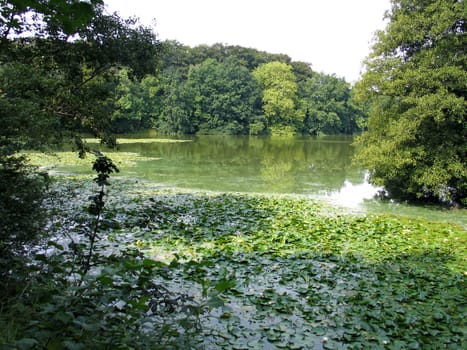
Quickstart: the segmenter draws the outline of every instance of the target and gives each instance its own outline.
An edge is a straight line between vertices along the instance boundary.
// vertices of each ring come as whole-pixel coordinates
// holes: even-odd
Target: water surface
[[[136,168],[132,169],[133,175],[179,187],[215,191],[310,194],[326,195],[341,189],[346,180],[363,184],[365,172],[351,165],[352,148],[348,137],[301,138],[209,136],[193,137],[189,142],[166,143],[168,142],[121,144],[120,149],[126,152],[135,152],[154,159],[139,162]]]
[[[466,210],[448,211],[433,207],[421,207],[398,203],[383,202],[374,197],[381,190],[367,183],[367,172],[352,163],[354,151],[352,145],[353,137],[347,136],[295,137],[201,136],[182,137],[177,140],[182,142],[161,142],[155,139],[150,143],[146,135],[130,135],[120,144],[119,149],[124,152],[134,152],[142,156],[142,160],[137,161],[135,167],[124,169],[123,175],[149,180],[168,187],[175,187],[192,190],[258,193],[291,194],[321,199],[352,211],[358,211],[399,214],[413,216],[424,216],[434,220],[446,220],[459,222],[467,226]]]

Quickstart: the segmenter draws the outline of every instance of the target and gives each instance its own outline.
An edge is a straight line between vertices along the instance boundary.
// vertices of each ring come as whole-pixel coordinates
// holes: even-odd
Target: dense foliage
[[[244,134],[248,132],[249,121],[254,113],[254,107],[257,102],[259,90],[255,81],[246,68],[240,65],[233,59],[228,59],[222,64],[212,59],[207,59],[197,66],[191,67],[188,74],[188,84],[187,88],[191,90],[195,100],[195,106],[193,126],[198,132],[240,134]]]
[[[383,184],[392,196],[412,199],[437,200],[452,204],[467,205],[467,128],[466,105],[467,58],[465,49],[467,45],[466,26],[466,2],[454,0],[432,1],[392,0],[392,10],[387,13],[389,23],[385,31],[379,33],[371,55],[367,62],[367,72],[357,87],[358,93],[371,107],[367,131],[360,140],[362,148],[359,158],[364,166],[372,170],[371,178],[375,183]]]
[[[151,30],[138,25],[136,20],[124,20],[115,15],[105,15],[103,6],[97,6],[91,21],[75,30],[72,41],[64,31],[56,33],[56,28],[47,28],[33,36],[4,38],[2,43],[0,79],[2,96],[1,103],[2,132],[1,137],[14,141],[22,141],[21,147],[30,147],[45,143],[49,144],[63,137],[65,133],[88,131],[107,140],[110,120],[114,112],[115,89],[118,83],[118,69],[124,66],[131,67],[131,74],[137,78],[154,72],[157,49],[157,42]]]
[[[335,76],[313,71],[308,63],[292,62],[289,56],[270,54],[253,49],[218,44],[191,48],[172,41],[163,42],[164,50],[160,57],[159,77],[149,76],[138,83],[121,80],[119,89],[122,106],[114,115],[113,125],[116,131],[134,131],[141,128],[154,127],[161,133],[172,134],[263,134],[280,133],[294,134],[345,133],[350,134],[360,131],[365,125],[365,112],[353,102],[350,84]]]
[[[2,40],[8,39],[8,36],[26,33],[37,35],[67,36],[72,35],[78,30],[84,28],[99,11],[99,7],[103,4],[103,0],[75,1],[57,0],[59,1],[37,0],[0,0],[0,15],[0,36]]]
[[[35,242],[42,231],[45,220],[45,213],[41,205],[45,195],[44,188],[48,183],[48,178],[46,174],[34,173],[24,158],[9,157],[2,159],[3,163],[0,169],[0,288],[2,288],[2,280],[8,278],[12,271],[12,268],[16,265],[20,266],[24,265],[24,261],[16,258],[24,253],[24,245]]]
[[[48,203],[50,240],[32,249],[30,273],[20,281],[29,286],[24,293],[9,300],[9,306],[0,312],[0,347],[19,349],[49,348],[54,349],[217,349],[221,348],[244,349],[284,348],[295,349],[365,349],[374,348],[397,349],[458,349],[465,347],[465,320],[462,313],[465,302],[465,231],[454,225],[387,216],[359,216],[345,215],[307,199],[280,197],[166,192],[155,189],[154,184],[112,180],[107,194],[90,274],[76,267],[89,247],[86,233],[93,227],[93,219],[83,209],[96,190],[89,180],[71,181],[62,179],[51,187],[55,194]]]
[[[149,73],[155,73],[155,59],[159,44],[150,29],[138,25],[136,19],[125,20],[115,15],[106,15],[102,1],[1,1],[0,32],[0,192],[0,251],[3,260],[0,269],[3,274],[10,257],[18,253],[20,247],[41,233],[40,219],[42,192],[45,184],[44,177],[34,171],[17,152],[26,149],[46,149],[60,144],[65,140],[75,139],[78,148],[82,154],[86,149],[79,136],[83,132],[90,132],[111,145],[114,141],[110,134],[112,117],[115,110],[115,91],[118,85],[118,72],[121,67],[129,67],[133,78],[138,79]]]
[[[273,126],[285,126],[289,125],[294,126],[295,112],[295,103],[294,99],[298,90],[292,70],[292,66],[279,62],[271,62],[258,67],[253,71],[253,75],[262,88],[262,97],[264,118],[266,127]]]

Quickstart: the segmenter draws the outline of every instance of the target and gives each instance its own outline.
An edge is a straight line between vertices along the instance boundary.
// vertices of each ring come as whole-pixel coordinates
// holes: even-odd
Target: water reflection
[[[313,138],[309,137],[243,137],[221,136],[197,136],[188,138],[191,142],[173,143],[164,143],[160,142],[121,144],[120,149],[126,152],[136,152],[147,159],[136,161],[136,167],[124,169],[120,175],[146,179],[165,186],[208,191],[273,193],[296,194],[326,200],[337,206],[349,208],[353,211],[361,211],[377,213],[389,213],[412,216],[423,216],[433,220],[455,221],[467,228],[467,217],[465,210],[455,210],[444,211],[431,207],[427,208],[387,201],[371,200],[380,189],[369,185],[364,170],[352,165],[353,150],[351,137],[335,136]],[[84,169],[76,169],[81,173],[90,171],[89,166]],[[143,138],[148,135],[135,135]]]
[[[205,190],[271,193],[286,193],[320,195],[327,195],[338,192],[348,180],[354,185],[364,184],[364,172],[351,164],[353,150],[350,146],[352,139],[348,137],[322,137],[318,138],[302,137],[242,137],[220,136],[199,136],[192,138],[192,142],[178,143],[147,143],[125,144],[121,146],[122,151],[135,152],[147,157],[154,157],[153,161],[139,162],[134,174],[159,182],[180,187]]]
[[[364,182],[355,184],[347,180],[344,181],[344,185],[339,190],[332,193],[328,196],[330,202],[343,207],[356,209],[362,207],[362,205],[365,201],[373,199],[379,195],[383,191],[383,187],[376,187],[368,182],[368,174],[366,174],[364,178]]]

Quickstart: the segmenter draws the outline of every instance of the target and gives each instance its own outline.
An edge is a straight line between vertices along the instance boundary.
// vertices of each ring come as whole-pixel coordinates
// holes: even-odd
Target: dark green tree
[[[249,120],[255,113],[255,107],[260,98],[260,91],[258,85],[251,75],[247,68],[241,65],[235,58],[231,58],[222,63],[218,62],[213,59],[206,60],[201,65],[192,67],[188,79],[189,84],[195,92],[196,109],[195,113],[200,123],[200,132],[205,133],[213,133],[244,134],[248,132]]]
[[[41,140],[47,143],[67,135],[87,131],[111,144],[112,140],[109,133],[115,102],[115,90],[119,80],[118,72],[121,67],[130,67],[129,74],[131,78],[141,78],[150,73],[154,73],[158,47],[156,38],[150,29],[139,26],[135,19],[125,20],[115,15],[106,15],[103,8],[99,6],[99,11],[86,26],[77,28],[73,42],[63,36],[16,38],[6,41],[2,51],[0,78],[4,84],[0,88],[4,92],[2,105],[9,110],[0,116],[21,124],[26,128],[11,127],[13,134],[0,131],[10,140],[27,138],[29,143],[36,143]],[[14,76],[22,76],[22,83],[15,81]],[[24,118],[28,118],[29,124],[24,123]],[[29,107],[33,101],[36,107]],[[29,108],[27,114],[24,107]]]
[[[247,117],[249,133],[254,135],[272,133],[288,134],[299,133],[309,134],[326,133],[344,133],[349,134],[360,131],[365,126],[366,118],[365,111],[354,100],[351,86],[343,79],[313,71],[309,63],[292,61],[288,56],[280,54],[271,54],[254,49],[220,44],[198,46],[193,48],[171,41],[162,43],[161,72],[168,79],[163,79],[160,91],[164,98],[161,103],[161,110],[156,127],[163,133],[198,132],[214,133],[225,132],[243,133],[247,129],[230,124],[233,128],[224,128],[222,120],[226,118],[226,112],[233,110],[227,105],[232,105],[232,93],[229,98],[227,91],[237,91],[235,99],[245,95],[247,100],[254,96],[240,92],[241,88],[222,84],[223,79],[237,81],[241,74],[246,90],[250,89],[246,71],[255,77],[260,86],[263,99],[253,103],[253,113]],[[245,117],[238,118],[239,108],[232,113],[235,120],[245,120]],[[251,103],[246,100],[237,104],[243,108]],[[229,74],[229,66],[235,67]],[[207,118],[208,114],[215,118]],[[220,113],[225,116],[219,118]]]
[[[65,37],[73,35],[80,29],[85,27],[98,12],[102,10],[103,0],[92,0],[84,1],[76,0],[72,1],[68,0],[0,0],[0,36],[4,41],[9,37],[27,32],[35,36],[58,36]]]
[[[366,62],[367,71],[357,86],[358,97],[370,105],[368,131],[358,141],[361,150],[357,159],[371,171],[371,180],[375,183],[384,185],[392,196],[410,199],[432,200],[467,205],[467,132],[466,103],[467,61],[465,49],[467,45],[466,26],[466,2],[454,0],[393,0],[391,10],[387,13],[388,25],[385,31],[379,32],[372,53]]]
[[[124,66],[131,66],[134,77],[141,77],[147,73],[154,72],[154,64],[157,41],[151,31],[138,25],[135,20],[123,20],[115,15],[106,15],[101,1],[57,1],[3,1],[1,10],[0,95],[0,244],[3,258],[6,250],[15,255],[14,247],[23,248],[22,243],[27,242],[40,232],[37,220],[40,209],[40,190],[41,178],[35,175],[18,152],[24,149],[42,149],[59,144],[66,139],[76,138],[80,151],[84,151],[83,143],[79,140],[79,134],[84,131],[90,132],[112,145],[114,139],[109,135],[111,118],[114,112],[115,103],[114,94],[118,81],[118,70]],[[17,216],[21,212],[21,221]]]
[[[3,279],[14,267],[14,257],[24,249],[24,245],[33,241],[41,231],[42,208],[40,203],[44,197],[45,178],[27,165],[27,160],[17,152],[25,148],[39,148],[60,142],[63,128],[60,122],[65,116],[65,101],[67,72],[57,68],[59,61],[55,58],[61,55],[70,35],[84,28],[101,7],[102,1],[79,2],[59,1],[1,1],[0,15],[0,180],[0,272],[2,283],[9,279]],[[26,32],[30,37],[20,39],[18,35]],[[6,285],[1,285],[0,289],[7,291]],[[74,121],[67,121],[68,126]],[[55,52],[55,57],[50,54]]]
[[[316,135],[321,133],[330,134],[351,134],[360,130],[360,126],[363,122],[364,114],[362,110],[356,106],[351,97],[351,86],[344,80],[333,75],[329,75],[322,73],[316,73],[310,78],[308,78],[300,83],[300,109],[303,116],[303,132],[306,134]]]
[[[247,68],[251,71],[263,64],[275,61],[289,64],[293,63],[290,57],[284,54],[273,54],[252,48],[247,48],[239,46],[234,46],[217,43],[210,46],[206,45],[200,45],[192,48],[175,41],[162,41],[161,61],[162,69],[170,67],[185,68],[187,70],[192,65],[198,65],[209,59],[213,59],[219,62],[223,62],[229,59],[235,58],[239,63]]]
[[[155,127],[157,119],[161,111],[161,85],[159,79],[153,75],[147,75],[141,80],[130,79],[128,69],[122,69],[119,73],[119,83],[116,90],[116,107],[112,119],[112,130],[118,133],[125,132],[133,132],[141,130],[148,129]]]
[[[293,72],[296,78],[296,81],[300,91],[300,85],[306,81],[307,80],[313,77],[316,73],[312,71],[311,64],[303,62],[291,62],[290,64],[292,67]]]
[[[173,71],[174,69],[179,70],[184,73],[183,77],[187,77],[190,66],[194,64],[192,61],[191,56],[192,48],[188,46],[182,44],[176,41],[163,41],[160,46],[160,57],[159,66],[162,73],[166,71]]]
[[[162,102],[161,113],[156,123],[156,127],[159,132],[166,134],[194,134],[199,128],[199,121],[195,115],[195,93],[187,82],[184,69],[178,69],[173,67],[162,72],[161,77],[161,86]]]

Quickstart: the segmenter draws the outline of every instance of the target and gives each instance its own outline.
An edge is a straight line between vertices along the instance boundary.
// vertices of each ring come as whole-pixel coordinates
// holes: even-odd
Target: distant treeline
[[[119,72],[119,81],[116,91],[116,108],[112,120],[113,130],[118,133],[154,128],[164,134],[297,134],[314,135],[322,133],[329,134],[350,134],[361,131],[366,126],[366,114],[362,107],[353,102],[351,85],[342,78],[313,71],[310,64],[292,61],[287,55],[267,53],[250,48],[217,44],[211,46],[203,45],[192,48],[173,41],[167,41],[160,44],[159,57],[156,58],[157,72],[140,79],[134,79],[131,70],[123,69]]]

